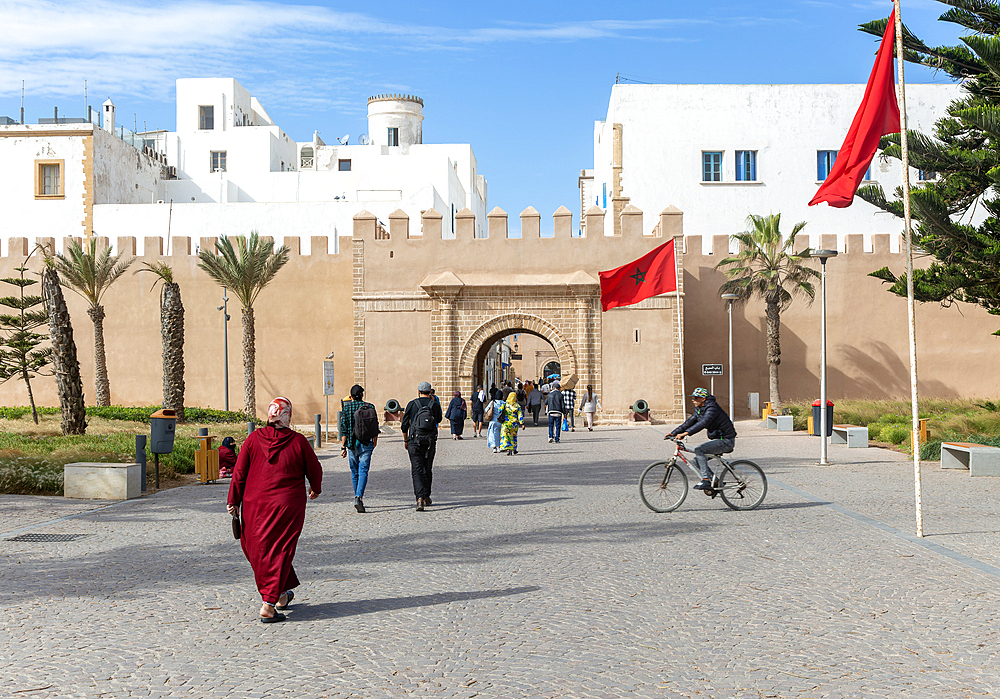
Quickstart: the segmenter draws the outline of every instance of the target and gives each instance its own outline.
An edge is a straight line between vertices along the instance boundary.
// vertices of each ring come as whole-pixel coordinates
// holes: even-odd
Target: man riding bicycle
[[[699,387],[694,390],[691,396],[695,409],[691,417],[663,438],[680,439],[706,429],[709,440],[694,448],[695,461],[699,469],[702,481],[693,488],[699,490],[710,490],[712,486],[713,471],[709,468],[707,455],[714,455],[733,452],[737,433],[731,420],[713,396],[704,388]]]

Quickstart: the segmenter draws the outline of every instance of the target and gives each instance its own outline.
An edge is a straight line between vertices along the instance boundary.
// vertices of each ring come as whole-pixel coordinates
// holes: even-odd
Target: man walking
[[[560,433],[564,410],[562,393],[560,389],[560,385],[558,381],[552,382],[552,389],[546,397],[545,402],[548,416],[549,438],[549,443],[559,443],[560,439]]]
[[[377,442],[379,432],[377,412],[374,405],[363,401],[364,388],[356,384],[350,390],[350,400],[342,401],[341,422],[339,427],[342,440],[341,458],[348,458],[351,472],[355,498],[354,506],[357,512],[362,513],[366,511],[362,500],[367,484],[371,456]]]
[[[538,425],[538,420],[543,401],[543,395],[539,388],[533,386],[527,397],[527,405],[533,417],[533,424],[536,428]]]
[[[418,397],[407,404],[401,423],[401,428],[404,438],[404,447],[408,452],[411,464],[411,473],[416,503],[416,511],[424,511],[425,507],[431,505],[432,464],[436,451],[438,427],[443,418],[440,404],[432,394],[432,388],[429,382],[423,381],[418,386]]]
[[[564,411],[564,418],[571,432],[575,432],[575,424],[574,415],[576,403],[576,393],[573,387],[568,387],[562,390]]]

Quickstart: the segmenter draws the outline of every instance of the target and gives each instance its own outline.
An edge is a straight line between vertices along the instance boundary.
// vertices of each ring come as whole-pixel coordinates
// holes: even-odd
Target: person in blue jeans
[[[366,405],[374,409],[374,405],[363,401],[364,388],[356,384],[350,390],[350,400],[342,401],[342,415],[340,427],[340,432],[342,439],[341,458],[348,458],[351,472],[355,498],[355,508],[357,512],[362,513],[366,511],[362,500],[366,488],[372,453],[377,444],[377,435],[368,443],[362,443],[354,435],[354,416],[357,410]]]
[[[563,395],[561,391],[559,382],[555,381],[552,385],[552,389],[546,397],[545,402],[548,417],[549,433],[549,443],[559,443],[564,410]]]
[[[711,490],[713,474],[708,465],[708,454],[715,455],[733,452],[737,433],[730,418],[709,392],[704,388],[694,388],[691,397],[695,407],[693,415],[663,438],[673,437],[680,439],[706,429],[709,440],[695,447],[694,451],[695,455],[694,459],[699,469],[702,480],[693,487],[699,490]]]

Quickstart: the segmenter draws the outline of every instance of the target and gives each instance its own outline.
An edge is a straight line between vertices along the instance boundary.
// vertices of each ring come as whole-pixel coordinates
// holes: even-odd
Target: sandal
[[[284,621],[286,618],[285,614],[276,613],[271,617],[265,617],[261,616],[259,620],[263,623],[275,623]]]
[[[294,593],[292,590],[288,590],[283,594],[287,595],[287,601],[284,606],[280,606],[276,605],[274,608],[279,611],[284,611],[288,609],[290,605],[294,598]]]

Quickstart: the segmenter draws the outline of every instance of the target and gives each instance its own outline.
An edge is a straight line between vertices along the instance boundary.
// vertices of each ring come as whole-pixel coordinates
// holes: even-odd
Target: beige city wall
[[[910,389],[906,300],[886,292],[887,285],[867,274],[886,265],[899,274],[905,269],[905,255],[890,252],[889,235],[873,235],[873,252],[863,252],[862,235],[847,235],[845,252],[827,262],[828,376],[830,398],[908,398]],[[996,370],[1000,338],[990,335],[1000,327],[1000,319],[966,303],[943,309],[939,304],[917,304],[916,317],[920,395],[924,397],[995,397],[1000,395],[1000,374]],[[702,363],[728,363],[728,329],[725,303],[718,296],[724,277],[714,266],[730,253],[727,236],[713,236],[711,254],[703,254],[700,235],[686,238],[685,279],[689,292],[685,299],[685,376],[687,389],[710,383],[700,375]],[[819,398],[820,290],[817,280],[815,303],[797,298],[781,318],[780,388],[782,400]],[[760,392],[762,405],[768,398],[768,370],[766,361],[764,304],[755,300],[733,312],[735,401],[737,414],[747,415],[747,392]],[[716,377],[715,394],[724,405],[728,403],[728,364],[725,377]],[[823,235],[819,247],[836,249],[836,236]]]
[[[299,240],[287,241],[293,255],[272,284],[261,293],[255,305],[256,333],[256,389],[258,416],[263,416],[272,397],[283,394],[293,402],[296,423],[310,423],[313,414],[322,412],[322,360],[334,351],[337,396],[346,395],[352,383],[352,342],[350,289],[351,265],[350,255],[298,255]],[[157,405],[162,401],[162,378],[159,289],[151,291],[152,274],[125,274],[110,289],[103,299],[107,316],[104,322],[112,403],[126,405]],[[174,236],[171,257],[149,254],[137,258],[131,269],[140,269],[143,262],[168,261],[180,286],[185,309],[185,360],[186,404],[220,409],[224,407],[222,313],[216,310],[222,303],[222,290],[198,268],[189,238]],[[72,319],[87,404],[94,401],[93,329],[84,299],[64,288]],[[243,409],[242,330],[240,304],[229,291],[229,401],[231,410]],[[22,264],[28,251],[25,238],[11,238],[10,249],[16,253],[0,259],[0,277],[17,277],[14,268]],[[0,385],[0,405],[28,405],[24,382],[12,380]],[[38,405],[59,405],[53,378],[38,378],[31,383]],[[118,238],[118,249],[134,252],[134,238]],[[162,239],[146,238],[146,252],[161,250]],[[312,238],[313,250],[327,250],[326,238]],[[201,238],[201,249],[212,249],[215,239]],[[37,252],[27,264],[32,271],[39,270]],[[1,293],[13,294],[13,286]]]

